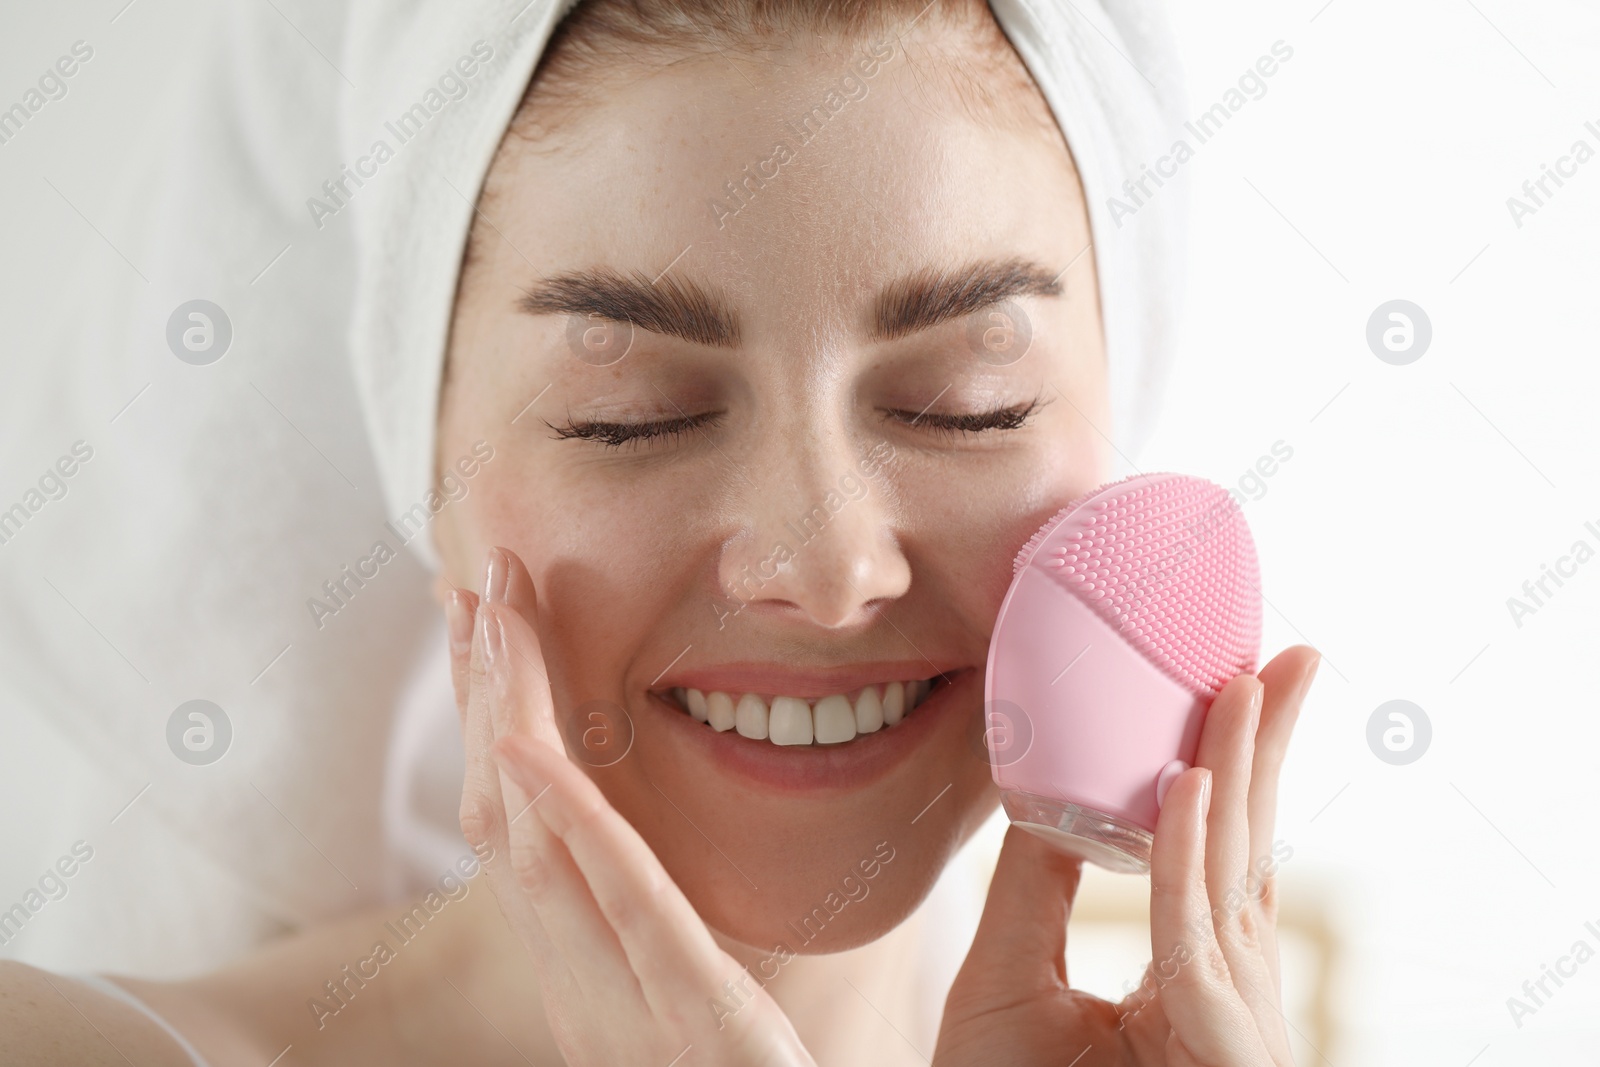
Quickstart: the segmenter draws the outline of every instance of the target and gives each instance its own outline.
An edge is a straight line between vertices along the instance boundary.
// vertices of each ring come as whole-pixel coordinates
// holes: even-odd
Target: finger
[[[497,734],[527,731],[559,751],[565,751],[560,732],[556,725],[551,689],[539,639],[531,621],[537,617],[537,597],[530,574],[513,551],[496,547],[488,551],[485,581],[486,599],[493,605],[494,615],[506,637],[504,645],[514,673],[520,680],[515,683],[516,698],[501,702],[508,718],[496,721]]]
[[[552,931],[557,918],[583,926],[586,940],[601,934],[620,943],[630,969],[653,1013],[661,1019],[682,1018],[686,1012],[704,1012],[705,996],[719,994],[723,981],[741,977],[741,970],[716,944],[703,922],[636,830],[612,807],[592,781],[565,756],[526,736],[509,736],[497,742],[496,753],[507,770],[539,798],[534,810],[566,847],[582,875],[585,893],[564,885],[569,895],[559,902],[561,913],[552,916]],[[590,915],[589,907],[598,907],[598,915]]]
[[[503,603],[486,606],[492,653],[504,656],[505,673],[491,680],[491,703],[496,736],[516,735],[530,737],[564,754],[566,750],[556,723],[553,698],[537,636],[520,614]]]
[[[1196,760],[1213,771],[1212,788],[1206,825],[1206,880],[1211,925],[1221,949],[1235,990],[1249,1010],[1263,1042],[1273,1048],[1282,1024],[1276,1006],[1276,981],[1267,957],[1276,953],[1276,941],[1271,927],[1255,904],[1262,884],[1250,867],[1249,799],[1256,738],[1264,696],[1264,685],[1253,675],[1239,675],[1226,686],[1209,711]]]
[[[511,865],[519,885],[538,916],[552,948],[563,957],[582,988],[596,995],[608,990],[623,994],[641,1006],[645,1002],[620,940],[598,905],[584,874],[564,841],[551,829],[541,807],[550,793],[548,775],[536,778],[502,755],[505,745],[527,742],[575,775],[583,776],[561,751],[533,737],[521,726],[533,713],[528,706],[548,703],[548,689],[527,667],[526,656],[513,653],[506,624],[516,614],[503,604],[484,604],[489,679],[488,685],[495,739],[490,749],[502,779],[501,788],[508,802]]]
[[[1249,806],[1251,834],[1250,856],[1253,864],[1259,864],[1273,849],[1279,777],[1294,726],[1321,661],[1321,655],[1308,645],[1297,645],[1283,651],[1258,673],[1265,690],[1252,767]]]
[[[1211,796],[1206,832],[1206,882],[1213,908],[1226,908],[1244,892],[1249,859],[1250,836],[1248,801],[1256,731],[1262,702],[1263,686],[1255,676],[1244,673],[1227,682],[1208,710],[1196,754],[1196,765],[1211,770]]]
[[[478,614],[477,644],[483,651],[483,676],[481,684],[489,730],[484,753],[492,761],[508,821],[510,867],[524,893],[535,906],[550,949],[561,952],[576,975],[589,957],[581,942],[555,940],[560,932],[537,904],[542,897],[582,880],[568,852],[538,817],[529,814],[535,797],[493,757],[492,746],[498,738],[521,734],[531,720],[553,721],[552,699],[538,638],[505,599],[514,591],[527,605],[534,605],[531,581],[515,554],[498,546],[486,550],[482,583],[483,595]],[[612,954],[614,963],[622,960],[620,948]]]
[[[1255,1022],[1234,987],[1228,965],[1215,938],[1206,883],[1206,838],[1212,775],[1206,768],[1192,768],[1178,777],[1168,791],[1158,817],[1151,862],[1151,933],[1153,982],[1159,987],[1162,1008],[1175,1036],[1195,1063],[1255,1063],[1264,1052]]]
[[[532,620],[537,604],[537,595],[531,574],[515,552],[506,548],[497,546],[489,550],[490,561],[485,578],[485,597],[493,602],[508,604]]]
[[[452,588],[443,595],[446,617],[452,683],[460,723],[465,728],[470,681],[473,624],[477,609],[478,597],[469,590]]]
[[[1290,737],[1322,657],[1310,646],[1300,645],[1284,650],[1259,672],[1265,691],[1252,768],[1249,803],[1251,897],[1249,904],[1257,920],[1259,944],[1274,995],[1281,989],[1281,968],[1276,937],[1276,921],[1278,913],[1277,872],[1280,860],[1280,845],[1275,839],[1275,822],[1279,780]]]
[[[555,954],[532,906],[525,899],[513,870],[506,803],[501,790],[501,774],[489,751],[494,739],[489,707],[482,625],[474,625],[468,665],[468,694],[463,732],[465,759],[463,791],[459,815],[462,834],[481,858],[495,896],[509,924],[526,945],[547,988],[554,994],[576,988],[576,982],[565,962]],[[477,614],[484,614],[481,602]]]
[[[498,772],[487,752],[494,739],[490,716],[482,636],[483,628],[477,617],[484,613],[481,604],[475,612],[468,653],[465,709],[463,719],[463,743],[465,758],[465,771],[461,813],[462,831],[475,849],[486,847],[493,850],[496,856],[505,856],[506,826]]]

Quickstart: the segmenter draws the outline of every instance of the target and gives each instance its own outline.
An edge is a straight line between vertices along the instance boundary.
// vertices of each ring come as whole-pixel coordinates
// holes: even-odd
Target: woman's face
[[[437,460],[444,471],[485,441],[494,454],[435,526],[449,581],[477,589],[484,548],[505,545],[524,559],[538,588],[537,627],[569,749],[644,838],[713,929],[760,951],[838,951],[882,936],[919,904],[949,857],[997,803],[980,733],[987,642],[1019,547],[1056,508],[1104,480],[1109,421],[1098,299],[1083,198],[1069,154],[1041,101],[1008,85],[1022,70],[953,74],[964,43],[929,23],[911,40],[810,46],[752,58],[719,54],[608,76],[603,93],[535,145],[509,136],[495,161],[455,312]],[[937,683],[901,721],[836,743],[780,744],[697,721],[674,690],[698,689],[719,715],[748,694],[740,726],[797,741],[806,728],[833,737],[866,726],[894,683]]]

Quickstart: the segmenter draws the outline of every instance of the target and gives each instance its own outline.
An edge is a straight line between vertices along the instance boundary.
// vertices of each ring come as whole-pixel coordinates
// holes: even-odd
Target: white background
[[[1366,1],[1184,4],[1175,15],[1194,115],[1210,105],[1281,38],[1295,55],[1193,160],[1193,236],[1185,345],[1158,434],[1138,463],[1143,470],[1183,469],[1232,486],[1281,440],[1294,451],[1245,509],[1262,554],[1267,654],[1305,640],[1326,656],[1285,769],[1278,835],[1295,850],[1284,870],[1285,893],[1318,903],[1343,951],[1331,1005],[1345,1037],[1330,1048],[1297,1047],[1300,1064],[1477,1066],[1593,1063],[1600,1043],[1600,959],[1587,964],[1518,1028],[1506,1001],[1581,938],[1600,950],[1600,856],[1596,852],[1600,559],[1586,565],[1518,628],[1505,603],[1581,538],[1600,549],[1600,493],[1595,428],[1600,158],[1588,164],[1518,229],[1505,202],[1580,137],[1600,150],[1600,75],[1600,15],[1591,5],[1469,0],[1388,4]],[[11,103],[72,40],[88,36],[98,48],[94,65],[0,154],[0,322],[4,322],[4,389],[49,370],[28,364],[49,314],[94,312],[52,303],[83,260],[112,253],[44,181],[67,185],[87,217],[113,193],[119,155],[140,139],[164,136],[160,90],[188,53],[196,0],[142,0],[115,20],[122,1],[27,6],[12,2],[0,20],[0,100]],[[1382,701],[1414,700],[1432,720],[1433,743],[1417,763],[1391,767],[1367,748],[1366,721]],[[1408,367],[1380,362],[1364,341],[1369,314],[1395,297],[1420,304],[1433,324],[1429,351]],[[1085,977],[1108,994],[1139,960],[1137,941],[1125,951],[1085,944]],[[48,732],[19,720],[9,739],[50,760]],[[37,477],[0,460],[6,491]],[[1085,892],[1119,892],[1101,875]]]
[[[1304,640],[1326,655],[1285,769],[1278,834],[1296,848],[1285,874],[1316,875],[1332,892],[1350,940],[1342,1011],[1360,1041],[1327,1055],[1337,1064],[1592,1064],[1600,1046],[1600,960],[1589,963],[1518,1029],[1505,1002],[1582,937],[1599,949],[1600,870],[1591,823],[1600,795],[1595,772],[1600,559],[1589,563],[1518,629],[1505,602],[1581,537],[1600,549],[1600,454],[1594,443],[1600,159],[1592,161],[1517,229],[1505,201],[1581,137],[1600,150],[1597,80],[1600,15],[1590,4],[1390,3],[1192,4],[1177,13],[1193,106],[1208,104],[1279,37],[1296,51],[1256,100],[1197,154],[1188,347],[1144,468],[1198,470],[1227,485],[1281,438],[1295,451],[1246,511],[1262,552],[1268,652]],[[1364,344],[1366,318],[1379,304],[1400,297],[1422,306],[1433,323],[1432,347],[1411,366],[1385,365]],[[1399,697],[1420,704],[1434,725],[1431,749],[1410,766],[1387,766],[1366,747],[1365,723],[1378,704]]]

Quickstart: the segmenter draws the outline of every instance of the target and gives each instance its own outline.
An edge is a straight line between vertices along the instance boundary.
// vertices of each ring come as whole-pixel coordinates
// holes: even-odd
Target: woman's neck
[[[822,955],[790,955],[786,962],[718,937],[719,943],[750,972],[743,988],[753,994],[759,985],[778,1003],[819,1065],[866,1062],[892,1067],[927,1063],[935,1042],[944,990],[930,987],[923,964],[926,918],[921,908],[888,934],[860,948]],[[734,1012],[747,993],[734,987],[722,1004]],[[721,1011],[714,1003],[708,1010]]]

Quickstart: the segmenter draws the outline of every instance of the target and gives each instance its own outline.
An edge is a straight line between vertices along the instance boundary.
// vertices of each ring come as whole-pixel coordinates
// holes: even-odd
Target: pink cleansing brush
[[[1070,853],[1117,871],[1147,872],[1157,815],[1167,788],[1193,761],[1204,714],[1221,688],[1237,674],[1255,671],[1262,616],[1257,553],[1237,502],[1219,485],[1190,476],[1162,473],[1138,475],[1097,488],[1057,513],[1017,553],[1013,579],[993,631],[987,664],[985,724],[992,773],[1010,820]]]

